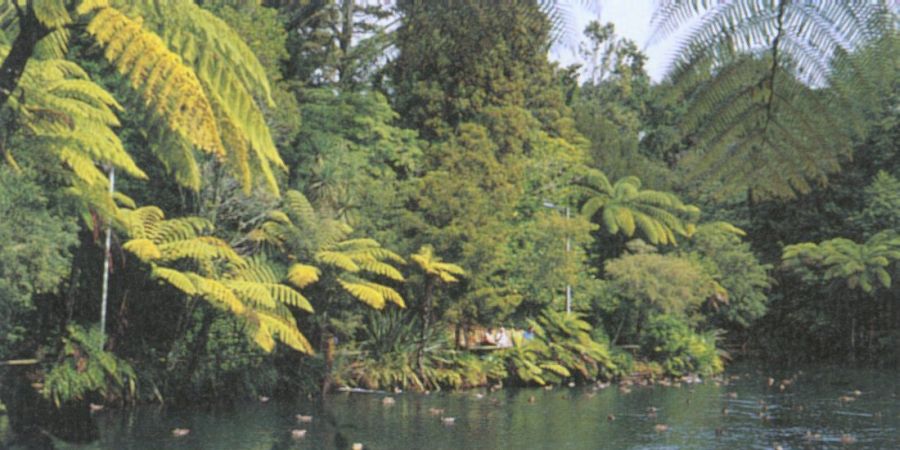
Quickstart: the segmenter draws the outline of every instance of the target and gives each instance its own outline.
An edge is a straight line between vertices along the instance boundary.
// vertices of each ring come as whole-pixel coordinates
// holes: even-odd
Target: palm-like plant
[[[431,321],[432,309],[432,303],[435,289],[439,283],[449,284],[459,282],[458,276],[465,276],[465,269],[455,264],[443,262],[441,258],[435,255],[432,246],[426,245],[420,248],[418,252],[409,257],[425,275],[425,283],[422,301],[422,326],[419,344],[417,350],[417,361],[420,372],[424,370],[424,348]]]
[[[312,353],[312,347],[300,331],[288,305],[312,313],[312,307],[306,298],[295,289],[306,286],[305,279],[278,272],[278,268],[261,258],[246,259],[237,254],[225,241],[208,235],[212,230],[212,223],[197,217],[166,219],[162,211],[155,207],[122,210],[121,220],[130,238],[122,247],[151,267],[151,276],[192,297],[199,297],[244,319],[250,334],[258,345],[268,352],[275,347],[275,338],[301,352]]]
[[[795,269],[802,267],[811,267],[820,270],[824,279],[844,281],[849,289],[858,289],[868,295],[878,288],[878,284],[885,288],[890,288],[892,281],[888,267],[900,260],[900,236],[883,231],[861,244],[845,238],[838,238],[822,242],[821,244],[801,243],[785,247],[782,258],[786,268]]]
[[[699,211],[697,207],[685,204],[674,194],[660,191],[641,189],[641,181],[636,177],[625,177],[612,184],[602,172],[594,170],[590,172],[578,189],[588,197],[581,209],[583,215],[592,220],[600,213],[599,223],[611,234],[621,233],[629,237],[640,231],[652,244],[677,244],[676,235],[688,236],[691,232]]]
[[[871,297],[879,288],[890,289],[892,285],[890,267],[900,262],[900,235],[887,231],[876,234],[861,244],[845,238],[837,238],[819,243],[801,243],[785,247],[782,256],[784,267],[795,271],[809,268],[820,273],[825,281],[844,283],[854,300],[859,300],[860,292]],[[855,356],[856,338],[856,315],[851,311],[850,341],[851,349],[851,358]]]
[[[847,113],[849,101],[860,86],[869,87],[867,68],[878,62],[876,57],[851,55],[872,43],[887,40],[896,48],[896,17],[887,1],[846,1],[738,0],[726,2],[713,1],[666,0],[660,1],[653,19],[657,38],[665,38],[691,22],[695,22],[677,50],[672,82],[687,102],[687,112],[680,126],[691,145],[691,156],[684,163],[696,178],[717,184],[721,196],[748,190],[755,197],[787,197],[810,191],[812,183],[824,183],[830,173],[835,172],[850,147],[850,136],[860,129]],[[834,83],[835,69],[851,74],[853,80]],[[810,88],[832,85],[828,91]]]
[[[283,210],[273,211],[265,222],[248,236],[253,241],[279,249],[295,260],[314,262],[317,266],[329,268],[334,275],[333,280],[345,293],[375,309],[383,309],[387,302],[392,302],[401,307],[406,307],[403,298],[396,290],[387,285],[371,280],[367,276],[377,276],[400,282],[405,279],[393,264],[404,264],[404,259],[395,253],[382,247],[376,240],[364,238],[349,239],[352,229],[342,222],[319,216],[304,195],[292,190],[285,193]],[[303,283],[317,281],[321,273],[319,268],[297,262],[288,269],[288,277]]]
[[[709,57],[721,62],[738,53],[756,53],[762,50],[771,52],[776,57],[775,66],[791,61],[790,67],[803,81],[818,85],[826,82],[834,60],[882,36],[894,26],[889,1],[849,1],[829,0],[816,2],[784,0],[740,0],[725,2],[710,0],[663,0],[658,3],[652,21],[655,27],[654,39],[665,39],[699,16],[699,23],[690,29],[680,43],[675,64],[686,63]],[[784,60],[778,59],[778,55],[785,56]]]
[[[772,68],[769,60],[743,56],[716,70],[714,76],[704,75],[708,67],[686,69],[689,73],[676,77],[676,88],[688,99],[685,113],[680,117],[678,125],[691,146],[680,164],[690,181],[715,187],[715,196],[722,198],[742,194],[749,189],[754,198],[790,197],[798,193],[807,193],[817,184],[824,184],[830,174],[838,170],[843,159],[848,157],[852,148],[850,136],[855,125],[854,116],[846,113],[851,109],[831,90],[816,90],[804,85],[782,67]]]
[[[117,124],[106,109],[117,106],[111,96],[89,82],[85,72],[72,62],[62,63],[72,33],[81,32],[101,46],[108,61],[127,81],[143,100],[148,123],[159,132],[152,135],[167,144],[154,146],[157,155],[181,184],[196,190],[200,184],[200,174],[194,153],[195,148],[216,155],[227,165],[249,191],[253,174],[259,174],[273,192],[279,191],[271,168],[284,168],[256,99],[272,104],[266,72],[247,45],[222,21],[190,0],[137,1],[83,0],[75,1],[53,0],[32,1],[0,0],[0,13],[2,32],[17,35],[8,49],[1,52],[4,57],[0,70],[0,108],[23,97],[27,105],[12,105],[16,119],[27,123],[30,119],[22,110],[36,112],[40,102],[29,108],[33,96],[58,99],[39,111],[57,124],[56,133],[70,137],[75,133],[103,132],[76,151],[70,145],[65,153],[60,143],[55,151],[61,161],[74,167],[78,176],[100,181],[88,168],[87,158],[125,168],[133,175],[142,175],[122,153],[118,139],[110,139],[108,128]],[[41,91],[48,85],[28,79],[32,64],[53,64],[68,76],[82,81],[60,87],[58,79],[46,96]],[[110,150],[103,147],[102,143],[114,144]]]

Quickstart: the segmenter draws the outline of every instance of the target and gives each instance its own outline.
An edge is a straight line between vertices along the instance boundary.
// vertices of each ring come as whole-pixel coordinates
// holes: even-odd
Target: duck
[[[856,438],[849,434],[844,434],[842,435],[840,440],[842,444],[847,445],[853,444],[856,443]]]
[[[453,417],[441,417],[441,421],[443,425],[448,425],[446,426],[454,425],[455,423],[455,418]]]
[[[258,398],[259,402],[264,403],[266,403],[270,401],[270,397],[266,396],[259,396]]]
[[[669,426],[666,424],[655,424],[654,429],[657,433],[661,433],[665,432],[669,430]]]
[[[844,395],[845,396],[840,396],[838,399],[840,403],[844,404],[852,402],[856,400],[856,397]]]
[[[174,428],[171,432],[172,435],[176,437],[182,437],[187,435],[190,433],[190,429],[184,428]]]
[[[724,436],[725,434],[725,429],[721,427],[719,427],[715,429],[715,435],[718,437]]]
[[[429,414],[435,416],[439,416],[443,414],[445,409],[441,408],[432,408],[434,407],[428,409]]]
[[[721,413],[724,417],[725,416],[729,415],[730,410],[726,407],[723,407],[721,411]]]
[[[728,392],[727,394],[726,392],[726,397],[732,399],[737,399],[738,397],[738,396],[737,392]]]
[[[103,410],[105,406],[100,404],[90,403],[89,404],[89,408],[90,412],[97,412]]]
[[[647,417],[652,419],[657,417],[657,408],[651,406],[647,408]]]
[[[382,400],[382,404],[385,406],[391,406],[395,404],[396,402],[394,398],[392,397],[384,397]]]
[[[773,450],[783,450],[783,447],[779,444],[775,443],[777,444],[773,444]]]
[[[623,394],[628,394],[632,391],[631,390],[628,386],[623,385],[619,387],[619,392]]]
[[[297,414],[295,417],[298,423],[307,423],[312,422],[314,416],[308,415]]]
[[[805,435],[804,436],[804,440],[808,442],[816,442],[821,440],[822,436],[820,433],[812,433],[811,431],[807,431]]]
[[[570,388],[574,388],[576,385],[577,384],[573,381],[572,381],[568,383],[568,387]]]
[[[363,450],[364,448],[363,444],[361,443],[353,443],[351,447],[352,450]]]
[[[473,396],[476,397],[474,398],[479,400],[484,398],[484,394],[482,393],[477,393]]]
[[[305,437],[307,433],[307,429],[293,429],[291,432],[291,437],[294,439],[301,439]]]
[[[535,396],[531,395],[533,396],[529,396],[528,401],[528,403],[532,404],[536,402],[536,400]]]
[[[611,422],[615,420],[617,420],[616,419],[615,415],[611,414],[608,414],[607,417],[607,421]]]
[[[859,390],[855,390],[851,392],[854,397],[858,397],[862,395],[862,392]]]

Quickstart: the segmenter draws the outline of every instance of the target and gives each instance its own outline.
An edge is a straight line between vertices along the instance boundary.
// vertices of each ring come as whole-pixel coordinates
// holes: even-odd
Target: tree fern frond
[[[315,267],[303,264],[293,264],[288,270],[286,280],[299,288],[303,288],[319,280],[319,270]]]
[[[287,170],[276,149],[264,117],[255,99],[260,98],[270,107],[274,105],[266,72],[250,48],[224,21],[189,0],[141,0],[114,2],[130,14],[142,16],[162,37],[172,50],[180,55],[186,64],[191,67],[205,87],[218,121],[223,141],[229,145],[228,160],[246,189],[250,189],[250,172],[262,178],[272,192],[278,193],[278,186],[272,167],[282,170]]]
[[[267,351],[271,351],[274,347],[274,342],[273,337],[298,351],[309,354],[313,354],[314,350],[306,338],[297,328],[293,320],[289,320],[264,312],[256,312],[255,314],[259,329],[254,339],[259,344]],[[260,331],[267,336],[259,336]]]
[[[126,242],[122,247],[136,256],[141,260],[145,262],[150,262],[161,258],[161,254],[157,246],[150,239],[133,239]]]
[[[360,271],[361,269],[357,263],[353,259],[353,258],[341,252],[333,251],[320,251],[315,254],[315,260],[318,262],[339,268],[345,271],[354,273]]]
[[[150,236],[151,239],[158,243],[162,244],[187,240],[202,234],[213,231],[213,224],[206,219],[198,217],[183,217],[159,221]]]
[[[268,285],[263,283],[241,280],[228,279],[221,280],[221,284],[232,291],[236,297],[240,299],[243,303],[250,305],[253,309],[273,309],[277,307],[277,304]]]
[[[271,296],[279,303],[295,307],[301,309],[310,313],[314,312],[313,308],[309,300],[298,291],[288,286],[281,284],[267,284],[266,286],[269,290]]]
[[[223,284],[215,279],[204,277],[194,273],[188,272],[186,274],[196,288],[197,294],[202,296],[214,305],[230,311],[235,314],[240,315],[244,314],[247,309],[243,302],[237,297],[233,291]]]
[[[151,274],[152,277],[163,281],[189,296],[198,295],[199,292],[192,281],[190,276],[180,271],[154,265]]]
[[[49,29],[53,29],[62,27],[71,23],[72,19],[68,11],[64,0],[32,0],[32,4],[24,7],[30,7],[33,11],[35,16],[42,25]]]
[[[389,264],[375,260],[367,260],[358,262],[360,269],[367,272],[386,277],[396,281],[404,281],[404,278],[401,272]]]
[[[122,73],[128,75],[132,86],[140,92],[146,103],[163,118],[171,129],[199,148],[221,155],[225,154],[221,141],[212,108],[201,84],[191,68],[184,65],[179,57],[170,51],[159,37],[143,28],[142,23],[131,19],[114,8],[103,8],[97,11],[86,28],[105,49],[105,57]]]
[[[54,29],[46,36],[38,42],[34,51],[35,56],[42,59],[64,59],[68,50],[68,46],[71,35],[68,27],[60,27]]]
[[[405,302],[401,294],[392,288],[378,283],[368,282],[364,282],[365,285],[371,288],[379,293],[385,300],[390,301],[394,303],[401,308],[405,308],[406,306]]]
[[[345,291],[355,298],[363,302],[376,309],[382,309],[385,305],[385,297],[380,291],[373,288],[365,282],[360,282],[339,278],[338,282]]]

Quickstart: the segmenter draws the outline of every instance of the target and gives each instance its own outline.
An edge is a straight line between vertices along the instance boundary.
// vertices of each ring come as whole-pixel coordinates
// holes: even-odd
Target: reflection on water
[[[505,449],[583,449],[616,448],[651,449],[698,448],[707,449],[770,448],[900,448],[900,401],[897,397],[899,378],[895,371],[820,369],[807,368],[782,392],[779,388],[780,380],[797,374],[745,365],[729,370],[734,379],[724,386],[711,382],[673,387],[635,387],[627,395],[614,388],[595,391],[588,387],[544,389],[507,389],[478,396],[476,392],[395,395],[396,403],[387,407],[379,394],[335,394],[326,404],[277,402],[257,403],[227,411],[204,412],[166,411],[150,407],[128,412],[105,411],[97,415],[103,438],[89,446],[59,448],[104,449],[292,449],[349,448],[355,442],[362,442],[367,449]],[[192,429],[186,437],[172,437],[171,430],[177,427]],[[296,423],[296,414],[313,415],[312,423]],[[292,429],[306,429],[305,438],[292,439]],[[443,409],[443,416],[456,418],[452,425],[445,424],[436,409]]]

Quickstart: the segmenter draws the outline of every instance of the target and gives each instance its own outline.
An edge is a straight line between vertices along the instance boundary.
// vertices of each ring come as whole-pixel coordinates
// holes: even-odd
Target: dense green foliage
[[[895,34],[881,32],[876,20],[857,46],[829,50],[842,62],[814,81],[798,69],[810,63],[790,51],[779,53],[782,25],[805,21],[784,1],[775,28],[765,25],[760,40],[774,32],[774,50],[762,53],[737,46],[727,51],[709,30],[744,23],[767,9],[733,10],[690,39],[716,45],[710,53],[687,47],[677,70],[661,83],[651,83],[638,47],[599,22],[588,25],[584,67],[558,68],[546,55],[559,21],[547,17],[545,2],[400,2],[391,8],[348,1],[50,1],[0,3],[0,58],[20,74],[0,79],[0,135],[0,314],[0,360],[28,359],[26,366],[0,366],[3,402],[22,406],[41,393],[47,406],[86,410],[88,401],[233,401],[261,395],[310,393],[339,386],[425,390],[507,384],[551,384],[632,376],[675,377],[721,373],[728,356],[759,350],[778,357],[828,358],[900,363],[900,335],[897,284],[900,275],[900,164]],[[679,23],[708,2],[663,2],[660,19],[665,26]],[[101,292],[108,290],[107,327],[99,328]],[[847,11],[815,10],[824,17],[845,17]],[[112,262],[104,285],[104,258]]]

